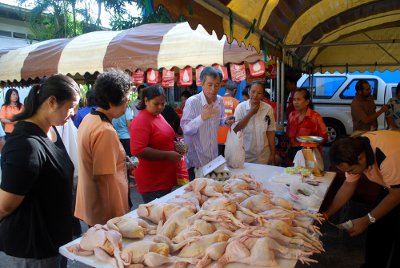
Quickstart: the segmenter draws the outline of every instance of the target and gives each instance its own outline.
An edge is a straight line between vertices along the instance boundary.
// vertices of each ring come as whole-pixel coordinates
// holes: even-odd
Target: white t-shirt
[[[276,126],[273,109],[268,103],[260,102],[260,107],[257,113],[251,117],[246,127],[242,130],[244,135],[245,160],[246,162],[267,164],[270,152],[266,131],[276,131]],[[240,121],[247,115],[251,108],[249,100],[241,103],[237,106],[234,116],[236,120]]]

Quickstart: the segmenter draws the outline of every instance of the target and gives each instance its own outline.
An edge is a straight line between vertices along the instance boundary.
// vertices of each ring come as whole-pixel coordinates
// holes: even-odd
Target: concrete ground
[[[358,268],[363,263],[364,253],[363,249],[365,240],[365,234],[354,238],[349,237],[346,232],[342,232],[327,224],[325,224],[320,228],[323,234],[322,239],[326,252],[321,254],[312,256],[317,259],[319,263],[310,266],[297,263],[296,268],[310,267],[315,268]],[[339,223],[339,218],[349,219],[364,215],[368,212],[368,208],[363,204],[352,201],[348,205],[345,214],[344,212],[340,213],[333,218],[331,222]],[[130,194],[133,204],[133,209],[136,209],[139,204],[143,203],[141,198],[134,187],[130,189]],[[68,261],[68,268],[87,268],[88,266],[75,261]],[[0,252],[0,268],[12,267],[6,263],[2,260],[3,253]],[[81,222],[81,224],[83,231],[87,231],[87,226]],[[324,156],[328,155],[328,148],[324,148]],[[325,166],[329,167],[329,161],[324,157],[325,161]]]

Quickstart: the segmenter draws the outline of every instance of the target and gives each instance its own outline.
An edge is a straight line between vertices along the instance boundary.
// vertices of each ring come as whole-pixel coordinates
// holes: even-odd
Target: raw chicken
[[[151,241],[145,240],[134,242],[125,246],[121,253],[121,257],[125,265],[134,264],[138,264],[143,263],[144,259],[144,255],[149,252],[153,252],[163,256],[169,256],[169,246],[164,243],[158,243]]]
[[[154,223],[158,224],[160,221],[164,221],[163,222],[167,220],[169,216],[181,208],[182,207],[176,204],[160,203],[152,203],[148,204],[140,204],[137,210],[137,214],[141,217],[149,220]]]
[[[186,240],[190,237],[197,236],[201,236],[213,233],[216,229],[216,227],[212,224],[206,221],[201,219],[196,219],[193,224],[189,225],[176,236],[171,240],[175,243],[179,243]]]
[[[225,232],[221,231],[218,231],[214,233],[198,237],[193,237],[190,239],[190,243],[188,244],[184,247],[182,249],[178,255],[179,257],[192,258],[203,258],[206,253],[206,249],[212,245],[213,244],[219,242],[225,242],[229,240],[230,239],[230,235]]]
[[[95,225],[88,230],[83,236],[79,244],[73,245],[67,248],[71,252],[77,255],[81,255],[86,256],[95,254],[98,258],[113,265],[113,267],[123,267],[122,261],[120,258],[120,251],[122,248],[122,237],[120,233],[114,230],[109,230],[105,227],[101,225]]]
[[[198,201],[202,200],[202,195],[204,195],[208,197],[221,197],[224,190],[223,185],[221,182],[216,181],[212,179],[202,178],[197,178],[190,182],[190,183],[185,189],[186,192],[192,191],[196,194]]]
[[[133,239],[136,238],[143,239],[146,234],[156,234],[156,227],[149,224],[145,221],[141,219],[137,218],[116,217],[112,219],[107,222],[107,228],[118,231],[124,238],[129,238]]]
[[[188,218],[194,215],[194,214],[191,209],[184,207],[183,207],[168,217],[167,221],[166,221],[163,225],[161,220],[160,222],[157,229],[157,235],[160,235],[165,236],[171,239],[172,239],[176,236],[188,226]]]

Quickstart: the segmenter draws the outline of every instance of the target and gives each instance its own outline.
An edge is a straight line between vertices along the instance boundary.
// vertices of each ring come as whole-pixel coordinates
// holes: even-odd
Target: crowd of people
[[[140,160],[134,173],[137,190],[145,204],[171,192],[177,185],[177,163],[185,160],[190,181],[195,178],[197,169],[223,154],[228,130],[242,132],[246,162],[261,164],[278,165],[282,162],[277,155],[275,145],[276,117],[276,104],[270,98],[263,81],[254,81],[240,93],[244,97],[242,102],[236,99],[238,85],[230,80],[226,85],[224,97],[218,95],[224,75],[217,68],[205,67],[200,75],[202,91],[192,96],[188,90],[181,93],[182,105],[175,110],[168,105],[165,90],[159,86],[139,86],[136,90],[139,98],[130,106],[128,102],[133,89],[130,77],[122,71],[112,70],[99,75],[92,90],[86,93],[87,106],[74,113],[80,98],[78,84],[68,76],[54,75],[32,88],[23,106],[19,100],[18,90],[8,89],[0,115],[5,131],[0,127],[0,138],[7,140],[1,153],[2,178],[0,188],[0,249],[16,267],[66,267],[66,261],[58,255],[58,248],[73,239],[73,219],[80,219],[89,226],[106,223],[109,219],[126,214],[132,205],[129,198],[129,178],[127,170],[127,157],[134,156]],[[368,215],[354,220],[350,235],[357,235],[368,229],[366,267],[377,267],[389,258],[392,246],[398,251],[400,215],[400,170],[396,162],[400,151],[400,133],[388,130],[362,133],[356,137],[345,138],[335,142],[330,151],[331,163],[346,174],[346,180],[325,212],[326,219],[332,216],[352,197],[361,174],[380,185],[382,189],[375,207]],[[307,89],[297,88],[295,79],[288,79],[286,84],[289,95],[286,111],[287,125],[286,132],[289,142],[287,157],[290,161],[301,148],[295,137],[306,135],[319,136],[328,142],[328,131],[320,114],[313,110],[311,94]],[[385,112],[390,129],[398,129],[400,120],[400,83],[397,89],[396,96],[376,112],[368,81],[360,80],[356,87],[357,93],[352,104],[352,117],[355,132],[376,130],[378,117]],[[74,180],[74,163],[63,138],[55,126],[71,125],[73,115],[77,133],[77,177],[76,204],[73,206]],[[185,158],[176,147],[176,138],[182,136],[188,148]],[[397,259],[393,257],[392,264],[398,264]]]

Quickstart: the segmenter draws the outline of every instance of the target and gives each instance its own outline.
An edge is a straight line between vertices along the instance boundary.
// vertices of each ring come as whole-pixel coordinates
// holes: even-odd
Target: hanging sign
[[[201,86],[201,84],[200,75],[203,70],[206,67],[202,66],[198,66],[196,69],[196,84],[197,86]]]
[[[158,70],[154,70],[150,68],[150,69],[147,70],[147,75],[146,80],[149,85],[154,85],[158,83],[158,77],[159,75]]]
[[[165,68],[163,68],[162,75],[162,87],[166,88],[173,87],[174,87],[174,74],[175,76],[174,68],[171,69],[173,70],[168,70]]]
[[[243,64],[230,64],[230,68],[231,76],[232,81],[237,82],[241,82],[241,81],[246,79],[246,74],[245,65]]]
[[[253,77],[257,77],[261,76],[265,74],[265,67],[264,62],[260,60],[261,61],[258,61],[253,64],[249,64],[250,75]]]
[[[192,71],[192,67],[188,66],[184,68],[179,70],[179,83],[177,83],[181,86],[191,86],[193,82]]]
[[[268,71],[270,75],[271,80],[272,79],[276,79],[277,75],[277,73],[276,64],[270,64],[272,65],[268,65]]]
[[[219,69],[222,73],[223,75],[223,79],[221,80],[226,81],[228,80],[228,73],[227,68],[218,64],[213,64],[212,66],[215,68]]]
[[[132,81],[136,84],[143,84],[144,82],[144,71],[143,71],[139,69],[137,70],[136,71],[132,73]]]

